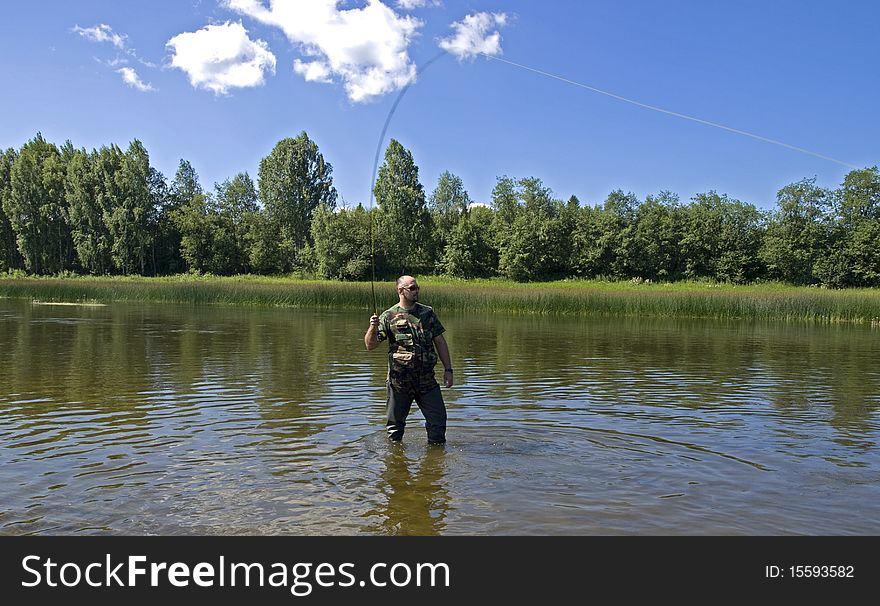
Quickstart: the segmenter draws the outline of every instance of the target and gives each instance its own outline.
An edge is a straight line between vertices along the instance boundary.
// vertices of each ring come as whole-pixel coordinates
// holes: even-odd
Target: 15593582
[[[791,578],[855,578],[855,573],[854,566],[850,565],[793,565],[788,567],[789,574]]]

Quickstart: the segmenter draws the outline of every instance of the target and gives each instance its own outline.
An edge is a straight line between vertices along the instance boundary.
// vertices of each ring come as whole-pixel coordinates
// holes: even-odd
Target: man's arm
[[[379,317],[374,314],[370,319],[370,325],[364,337],[365,345],[367,350],[371,351],[379,346],[380,342],[378,338],[378,333]]]
[[[444,336],[441,334],[434,338],[433,341],[440,359],[444,366],[444,386],[448,388],[453,386],[454,382],[450,355],[447,343]]]

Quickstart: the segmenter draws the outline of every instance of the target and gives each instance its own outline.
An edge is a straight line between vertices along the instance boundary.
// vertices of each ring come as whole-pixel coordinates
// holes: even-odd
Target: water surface
[[[414,407],[403,445],[387,444],[383,431],[385,358],[381,350],[365,352],[362,339],[370,313],[126,304],[99,306],[42,305],[0,298],[0,534],[290,534],[878,534],[880,530],[880,331],[869,327],[631,319],[582,319],[438,313],[447,330],[458,385],[444,392],[451,418],[446,448],[427,447],[420,413]]]

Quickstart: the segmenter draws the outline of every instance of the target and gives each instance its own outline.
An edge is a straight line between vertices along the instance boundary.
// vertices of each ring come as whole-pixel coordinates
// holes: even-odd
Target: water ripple
[[[875,338],[853,329],[846,332],[660,322],[614,326],[609,322],[449,318],[449,342],[456,365],[456,388],[443,391],[449,410],[449,441],[445,448],[427,448],[421,413],[414,407],[403,444],[388,444],[383,433],[385,357],[362,351],[363,318],[355,314],[110,306],[98,309],[42,307],[0,311],[0,338],[11,345],[0,356],[6,372],[0,377],[0,472],[7,490],[0,494],[0,532],[8,534],[295,534],[683,534],[876,534],[880,517],[880,373]],[[860,516],[839,516],[858,502]]]

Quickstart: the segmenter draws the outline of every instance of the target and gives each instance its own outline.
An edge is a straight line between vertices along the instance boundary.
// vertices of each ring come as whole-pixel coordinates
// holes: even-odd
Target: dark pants
[[[389,381],[387,387],[388,396],[387,413],[387,430],[390,439],[394,441],[402,440],[407,418],[411,409],[414,399],[426,420],[425,426],[427,433],[428,442],[440,444],[445,442],[447,414],[439,385],[423,393],[402,391],[394,389]]]

